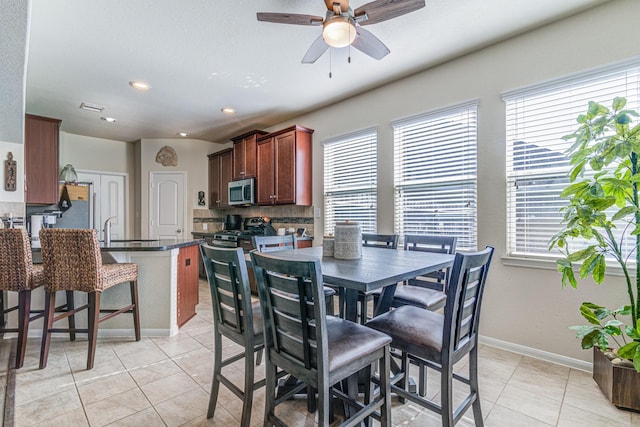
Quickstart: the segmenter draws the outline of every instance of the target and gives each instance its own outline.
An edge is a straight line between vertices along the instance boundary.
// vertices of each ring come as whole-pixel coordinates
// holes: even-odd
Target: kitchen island
[[[176,334],[179,328],[196,314],[195,308],[198,302],[198,280],[199,246],[205,240],[193,239],[191,240],[138,240],[112,241],[107,245],[101,242],[101,250],[103,254],[103,262],[128,262],[138,264],[139,268],[138,283],[141,336],[171,336]],[[120,336],[132,334],[131,319],[126,316],[118,316],[100,325],[99,335],[104,336]],[[102,302],[103,307],[126,305],[130,294],[127,286],[118,286],[103,293]]]
[[[142,336],[173,336],[178,332],[179,328],[196,314],[195,308],[198,302],[198,279],[199,245],[205,241],[199,238],[188,240],[113,240],[107,245],[101,242],[101,250],[104,263],[123,262],[134,263],[139,266],[138,281],[140,325]],[[98,332],[101,337],[112,337],[133,336],[133,327],[131,317],[126,315],[115,317],[101,324]],[[118,285],[103,292],[100,305],[104,308],[125,306],[130,303],[129,286]],[[36,308],[43,305],[44,293],[41,287],[32,293],[32,307]],[[76,293],[75,302],[78,306],[86,303],[88,297],[83,293]],[[86,314],[80,314],[77,319],[79,327],[86,327]],[[41,321],[30,328],[30,333],[39,333],[41,329]],[[40,249],[34,249],[34,263],[41,262]]]

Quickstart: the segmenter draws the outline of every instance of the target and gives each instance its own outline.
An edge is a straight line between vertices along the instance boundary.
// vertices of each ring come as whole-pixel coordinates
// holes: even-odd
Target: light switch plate
[[[319,208],[315,208],[315,218],[320,218],[321,216],[321,209]]]
[[[203,230],[208,230],[208,224],[204,223],[203,224]]]

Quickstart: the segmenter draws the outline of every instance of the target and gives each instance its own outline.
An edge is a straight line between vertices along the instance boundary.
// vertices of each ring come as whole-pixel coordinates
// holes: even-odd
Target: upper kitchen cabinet
[[[228,198],[228,182],[232,181],[233,163],[233,149],[230,148],[225,150],[208,155],[209,161],[208,171],[209,203],[209,209],[229,207]]]
[[[293,204],[307,206],[312,205],[312,136],[313,130],[298,126],[293,126],[283,130],[259,137],[257,141],[257,177],[256,181],[257,189],[257,201],[258,205],[287,204]]]
[[[266,135],[267,132],[256,130],[252,131],[236,137],[232,138],[233,144],[233,179],[237,180],[256,177],[256,144],[258,136]]]
[[[30,204],[54,204],[59,202],[58,185],[59,161],[59,129],[61,120],[26,114],[25,119],[25,142],[24,146],[25,168],[25,203]]]

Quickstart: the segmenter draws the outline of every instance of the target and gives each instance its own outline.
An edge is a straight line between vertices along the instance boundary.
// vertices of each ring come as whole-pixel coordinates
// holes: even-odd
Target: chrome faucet
[[[103,231],[104,233],[104,243],[106,246],[110,245],[111,241],[111,220],[117,217],[115,216],[111,216],[105,220],[104,225]]]

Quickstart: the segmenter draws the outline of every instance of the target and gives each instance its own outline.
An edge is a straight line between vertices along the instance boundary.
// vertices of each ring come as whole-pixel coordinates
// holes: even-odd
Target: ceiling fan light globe
[[[329,46],[337,48],[345,47],[351,44],[354,40],[356,36],[356,30],[352,20],[345,16],[335,16],[324,21],[322,34],[324,40]]]

